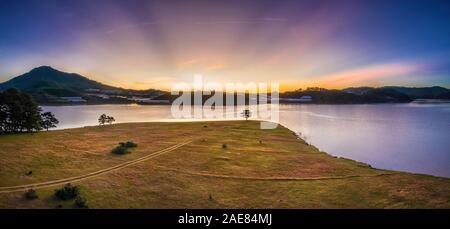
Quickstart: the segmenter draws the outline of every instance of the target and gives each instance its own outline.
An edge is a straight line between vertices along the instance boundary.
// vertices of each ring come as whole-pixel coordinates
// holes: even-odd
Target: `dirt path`
[[[50,187],[60,185],[71,182],[71,183],[94,177],[101,175],[121,169],[150,159],[169,152],[188,144],[192,142],[192,141],[183,142],[167,148],[150,154],[134,160],[122,163],[118,165],[107,168],[93,172],[83,175],[67,178],[56,180],[31,184],[4,187],[0,187],[0,193],[7,193],[27,190],[32,188],[33,189],[37,189]]]
[[[353,178],[372,177],[376,177],[383,176],[392,175],[395,173],[382,173],[366,175],[358,175],[336,176],[310,177],[263,177],[241,176],[225,175],[197,172],[193,172],[176,169],[171,168],[163,166],[156,166],[166,170],[189,175],[195,176],[199,176],[215,178],[226,179],[246,180],[267,181],[312,181],[325,180],[346,179]]]

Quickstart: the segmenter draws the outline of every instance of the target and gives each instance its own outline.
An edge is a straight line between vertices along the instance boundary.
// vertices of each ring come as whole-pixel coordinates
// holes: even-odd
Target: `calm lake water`
[[[377,168],[389,169],[450,177],[450,104],[411,104],[348,105],[280,105],[280,123],[301,135],[308,142],[320,149],[332,155],[344,157],[367,163]],[[171,115],[170,106],[108,105],[94,105],[82,106],[44,106],[43,110],[53,112],[60,121],[58,128],[70,128],[95,125],[100,114],[105,113],[115,117],[117,122],[174,121]]]

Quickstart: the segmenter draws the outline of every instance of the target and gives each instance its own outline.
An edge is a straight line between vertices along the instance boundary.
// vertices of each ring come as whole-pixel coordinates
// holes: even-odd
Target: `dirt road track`
[[[0,193],[7,193],[27,190],[30,189],[37,189],[50,187],[65,184],[70,182],[71,183],[76,182],[90,178],[102,175],[142,162],[174,150],[188,144],[192,142],[192,141],[183,142],[167,148],[150,154],[134,160],[122,163],[118,165],[103,169],[83,175],[67,178],[49,181],[23,185],[12,186],[4,187],[0,187]]]

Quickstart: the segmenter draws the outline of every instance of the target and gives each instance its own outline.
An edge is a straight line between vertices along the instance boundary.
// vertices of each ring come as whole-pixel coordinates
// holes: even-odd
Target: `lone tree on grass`
[[[241,116],[245,118],[247,121],[251,116],[252,115],[250,110],[246,109],[241,113]]]
[[[115,123],[115,121],[114,117],[110,116],[105,115],[107,114],[103,114],[99,117],[98,121],[100,125],[104,125],[105,123],[112,124],[114,121]]]
[[[107,118],[106,114],[102,114],[98,119],[98,121],[100,125],[104,125],[107,119]]]

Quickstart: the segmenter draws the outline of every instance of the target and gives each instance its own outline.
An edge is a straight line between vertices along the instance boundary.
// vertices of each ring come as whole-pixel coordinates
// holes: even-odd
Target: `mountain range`
[[[39,104],[77,103],[98,104],[121,103],[140,103],[144,104],[161,103],[168,103],[175,98],[167,92],[154,89],[142,90],[134,90],[110,86],[90,79],[84,76],[74,73],[68,73],[57,70],[49,66],[42,66],[33,69],[26,73],[0,84],[0,92],[10,88],[16,88],[31,95]],[[431,87],[408,87],[386,86],[377,88],[371,87],[353,87],[340,90],[330,90],[322,88],[308,88],[305,90],[299,90],[280,93],[280,102],[292,103],[293,102],[303,102],[304,98],[308,98],[310,103],[335,104],[381,103],[392,102],[410,102],[416,99],[435,99],[450,100],[450,90],[446,88],[437,86]]]

